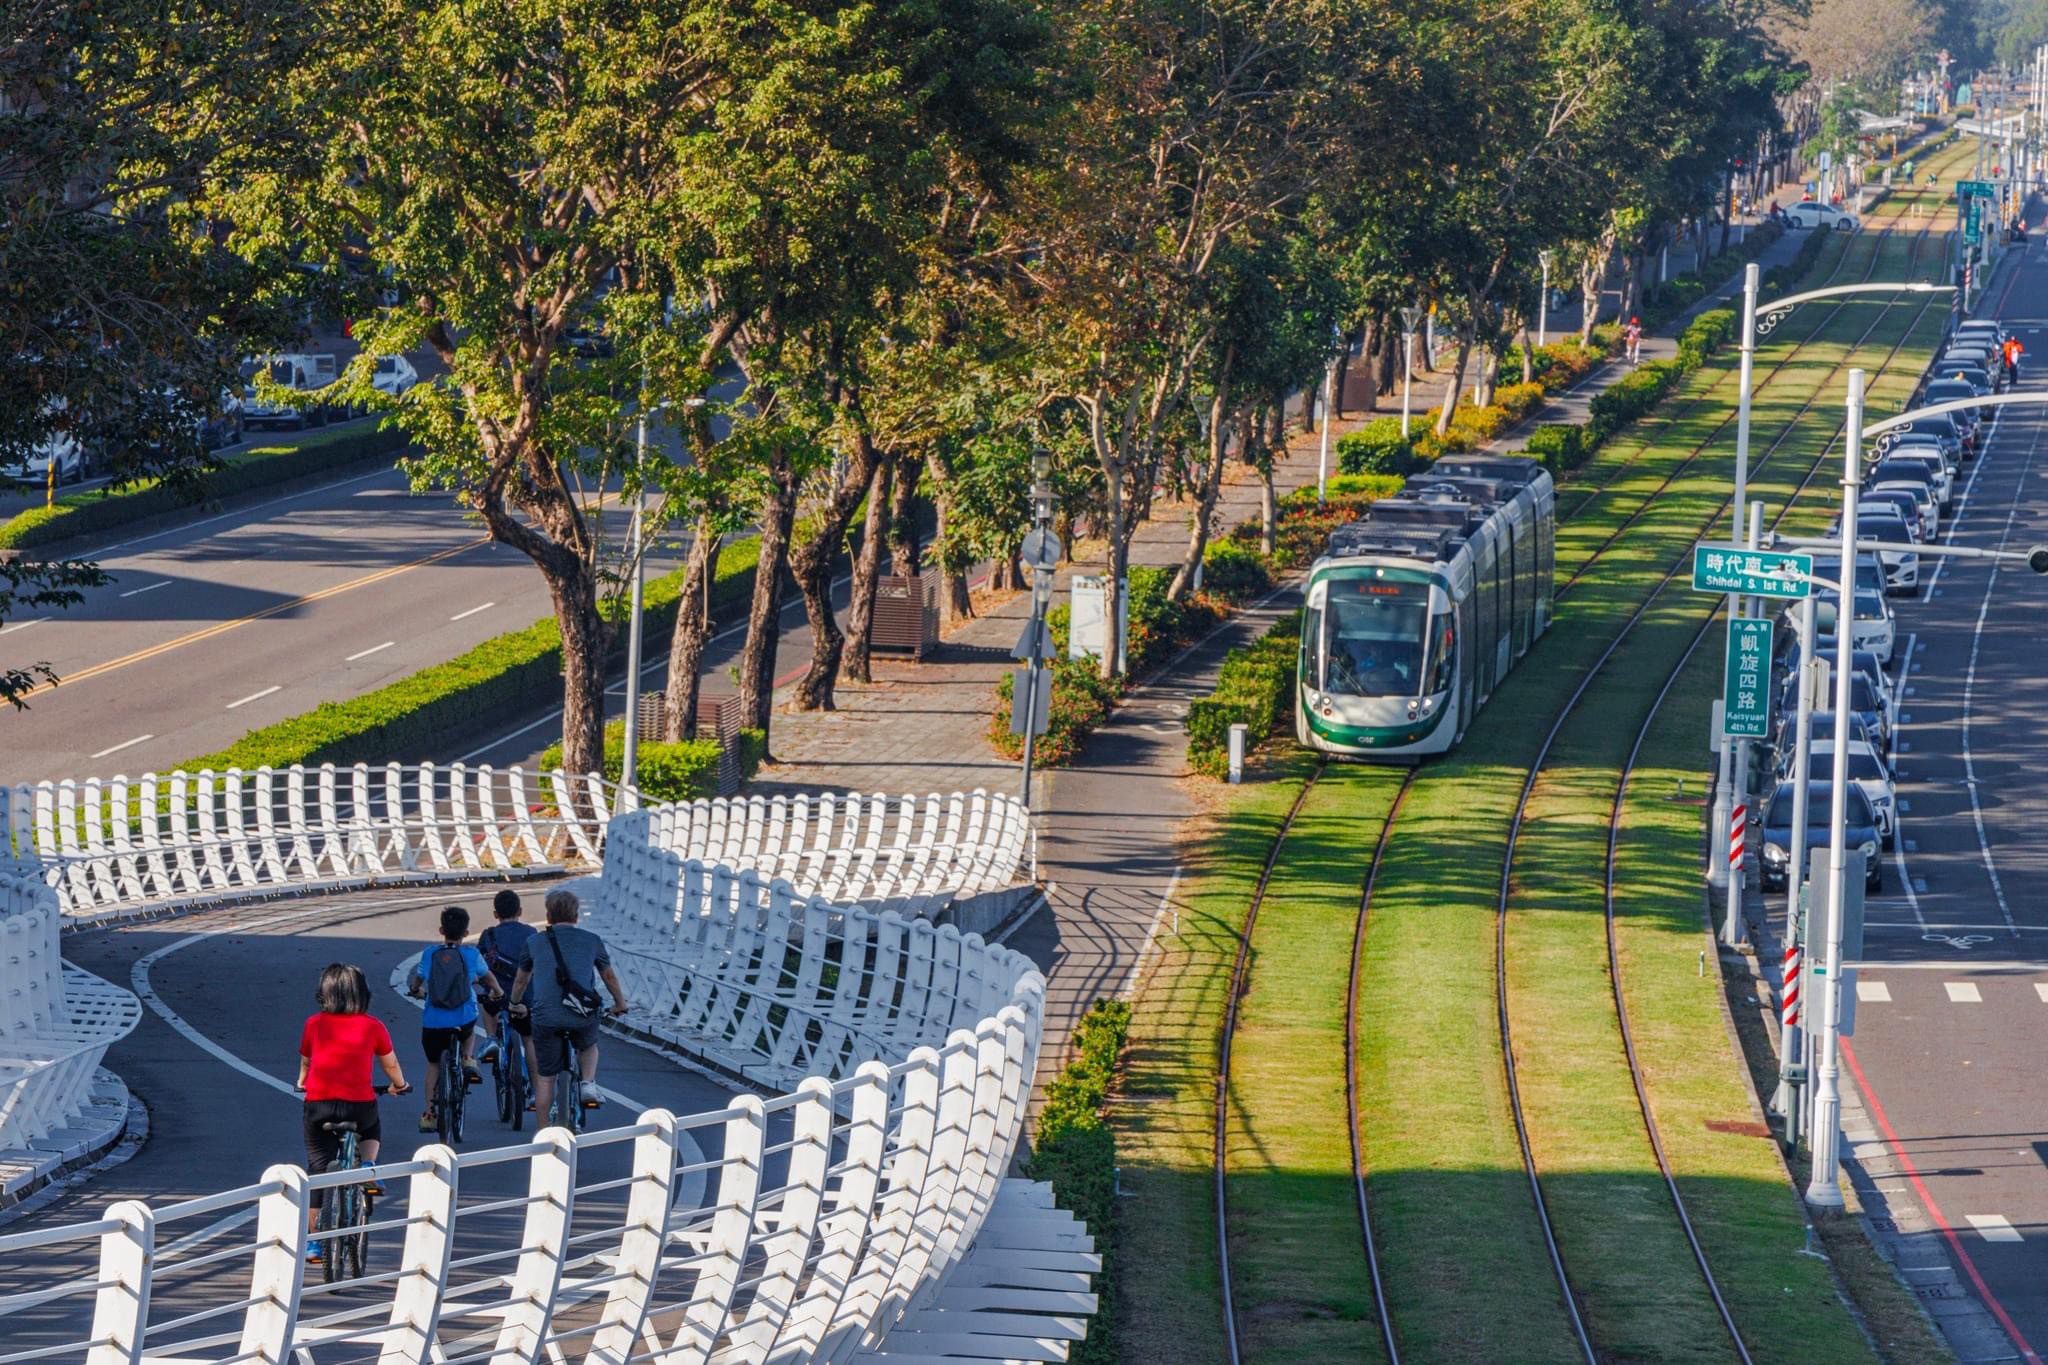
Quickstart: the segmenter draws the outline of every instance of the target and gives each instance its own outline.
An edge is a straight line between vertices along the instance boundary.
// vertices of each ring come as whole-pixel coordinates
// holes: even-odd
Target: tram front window
[[[1414,696],[1424,691],[1425,640],[1429,617],[1429,585],[1369,579],[1332,581],[1325,614],[1324,687],[1331,694],[1363,697]]]

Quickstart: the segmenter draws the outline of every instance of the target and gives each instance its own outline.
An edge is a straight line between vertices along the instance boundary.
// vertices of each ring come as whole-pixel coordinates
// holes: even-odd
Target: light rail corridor
[[[1594,987],[1611,975],[1606,927],[1607,836],[1634,727],[1666,675],[1655,660],[1676,660],[1712,604],[1659,592],[1726,508],[1726,448],[1665,490],[1567,604],[1551,634],[1482,720],[1462,753],[1424,770],[1404,806],[1379,875],[1361,982],[1361,1114],[1376,1229],[1392,1228],[1380,1253],[1396,1335],[1412,1358],[1447,1349],[1544,1360],[1627,1358],[1738,1360],[1774,1310],[1749,1276],[1716,1307],[1722,1277],[1713,1240],[1703,1229],[1696,1251],[1672,1200],[1697,1194],[1679,1150],[1668,1179],[1658,1165],[1651,1127],[1668,1073],[1646,1069],[1647,1107],[1635,1087],[1619,1018],[1632,996]],[[1800,421],[1849,365],[1861,365],[1903,394],[1940,328],[1923,295],[1840,316],[1825,337],[1826,363],[1801,362],[1806,383],[1756,407],[1753,495],[1782,508],[1819,477],[1840,420]],[[1494,1004],[1494,1048],[1473,1046],[1471,1015],[1432,999],[1478,990]],[[1459,1296],[1488,1296],[1518,1328],[1511,1341],[1457,1316]],[[1932,236],[1880,242],[1882,278],[1900,278]],[[1782,1184],[1764,1181],[1787,1233],[1800,1237],[1796,1206]],[[1801,1270],[1803,1306],[1831,1294],[1823,1266]],[[1569,721],[1546,751],[1529,715]],[[1471,1173],[1418,1181],[1407,1170],[1423,1162]],[[1837,1302],[1829,1340],[1855,1338]],[[1614,960],[1626,966],[1631,938],[1618,926]],[[1662,1040],[1630,1028],[1638,1049],[1656,1051]],[[1438,1211],[1449,1205],[1466,1212],[1457,1224]],[[1420,972],[1436,990],[1409,990]]]

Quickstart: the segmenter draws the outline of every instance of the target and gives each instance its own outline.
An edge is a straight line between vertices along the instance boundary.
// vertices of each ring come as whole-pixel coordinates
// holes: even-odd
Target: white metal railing
[[[1086,1233],[1050,1231],[1063,1216],[1004,1175],[1019,1143],[1040,1041],[1044,980],[1021,955],[944,926],[800,895],[786,882],[678,856],[656,836],[672,813],[658,808],[615,816],[605,833],[606,861],[589,923],[622,948],[616,960],[669,1035],[720,1050],[783,1093],[685,1117],[654,1109],[626,1128],[576,1135],[550,1128],[523,1145],[460,1153],[434,1144],[377,1172],[391,1192],[371,1222],[364,1277],[332,1286],[313,1282],[300,1256],[310,1195],[370,1177],[273,1166],[256,1185],[158,1208],[123,1201],[98,1221],[0,1237],[0,1360],[285,1362],[340,1357],[385,1362],[854,1360],[914,1314],[948,1321],[951,1342],[975,1328],[962,1303],[1001,1303],[986,1355],[1006,1357],[1035,1320],[1015,1312],[1043,1299],[1086,1317]],[[969,1300],[940,1296],[992,1215],[1034,1250],[1012,1280],[977,1271]],[[1075,1318],[1046,1319],[1033,1350],[1072,1339]]]
[[[41,860],[65,915],[76,920],[141,907],[166,910],[295,890],[342,889],[380,883],[556,871],[596,862],[602,827],[618,792],[598,776],[457,765],[431,764],[180,772],[0,787],[0,842]]]
[[[0,787],[0,841],[43,862],[66,916],[77,921],[141,908],[168,910],[295,890],[347,889],[371,884],[564,871],[598,862],[603,827],[612,810],[636,808],[640,797],[594,774],[467,768],[460,763],[182,772]],[[684,857],[784,879],[800,892],[840,900],[888,900],[909,914],[934,914],[957,898],[1010,885],[1034,856],[1029,812],[1011,797],[978,791],[941,796],[833,794],[701,800],[651,807],[657,844]]]
[[[96,1070],[108,1046],[131,1032],[140,1018],[140,1006],[133,994],[60,960],[61,917],[54,894],[36,866],[0,852],[0,1153],[29,1148],[66,1128],[86,1103]]]

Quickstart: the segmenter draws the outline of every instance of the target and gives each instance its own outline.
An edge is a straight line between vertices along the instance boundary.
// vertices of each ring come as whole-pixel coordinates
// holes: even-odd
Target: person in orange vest
[[[2019,359],[2024,349],[2016,337],[2008,337],[2003,346],[2003,357],[2009,382],[2016,383],[2018,377]]]

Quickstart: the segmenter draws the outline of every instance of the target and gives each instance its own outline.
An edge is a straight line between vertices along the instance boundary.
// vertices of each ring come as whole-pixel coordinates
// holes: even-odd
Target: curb
[[[0,1225],[26,1217],[71,1187],[132,1157],[148,1139],[148,1113],[117,1075],[103,1067],[95,1072],[91,1101],[81,1110],[73,1124],[25,1147],[0,1154]]]

